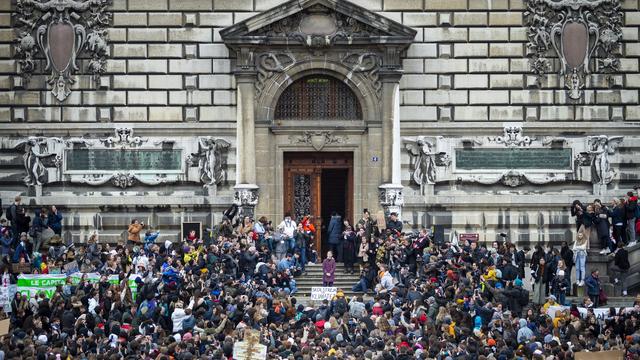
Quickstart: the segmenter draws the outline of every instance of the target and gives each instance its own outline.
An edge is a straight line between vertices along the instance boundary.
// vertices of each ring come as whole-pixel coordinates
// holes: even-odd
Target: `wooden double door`
[[[324,258],[325,254],[329,247],[326,242],[327,230],[332,213],[336,212],[344,219],[352,221],[353,215],[353,152],[285,152],[284,157],[284,213],[289,214],[298,222],[306,215],[313,215],[316,231],[314,243],[315,249],[318,253],[320,258]]]

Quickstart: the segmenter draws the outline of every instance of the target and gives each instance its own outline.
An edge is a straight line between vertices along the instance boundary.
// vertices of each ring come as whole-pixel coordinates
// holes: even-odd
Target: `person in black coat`
[[[622,280],[622,292],[623,296],[627,296],[626,278],[626,274],[630,268],[630,265],[628,257],[628,251],[624,247],[624,243],[618,242],[616,250],[614,254],[614,264],[610,267],[610,271],[615,274],[614,284],[618,284],[620,281],[620,277]]]
[[[333,254],[335,254],[336,261],[342,261],[342,225],[342,221],[341,216],[334,212],[333,211],[327,230],[328,243]]]
[[[607,250],[612,251],[610,244],[610,231],[609,212],[606,207],[596,203],[594,207],[595,216],[593,220],[595,226],[601,249],[609,249]]]
[[[393,212],[389,215],[389,219],[387,222],[387,229],[389,229],[395,232],[400,233],[402,232],[403,225],[401,221],[397,219],[397,213]]]
[[[571,216],[576,218],[575,219],[576,227],[576,231],[578,231],[583,224],[583,216],[586,211],[586,207],[578,200],[574,200],[571,207]]]
[[[565,240],[562,244],[561,250],[560,251],[560,255],[566,267],[565,273],[565,277],[566,277],[569,283],[571,283],[571,275],[572,269],[574,265],[574,254],[573,252],[566,241]]]

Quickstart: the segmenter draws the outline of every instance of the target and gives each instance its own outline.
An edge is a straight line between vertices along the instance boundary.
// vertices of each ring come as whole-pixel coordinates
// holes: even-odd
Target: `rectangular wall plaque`
[[[572,170],[572,150],[564,148],[562,149],[548,148],[471,148],[469,149],[455,149],[455,164],[457,170],[467,170],[488,169],[492,170],[509,169],[538,169],[561,170]]]
[[[66,151],[66,171],[88,172],[115,171],[152,171],[169,172],[181,171],[182,165],[182,150],[176,149],[167,150],[159,149],[70,149]]]

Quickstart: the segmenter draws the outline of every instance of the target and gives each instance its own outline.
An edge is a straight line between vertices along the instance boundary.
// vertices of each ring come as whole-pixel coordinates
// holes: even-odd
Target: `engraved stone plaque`
[[[488,169],[492,170],[511,169],[538,169],[561,170],[571,170],[572,162],[572,149],[538,148],[493,148],[489,149],[485,148],[475,149],[455,149],[455,161],[456,169],[461,170],[465,170]]]
[[[66,151],[66,171],[89,172],[136,171],[173,172],[180,171],[182,164],[182,150],[142,149],[71,149]]]

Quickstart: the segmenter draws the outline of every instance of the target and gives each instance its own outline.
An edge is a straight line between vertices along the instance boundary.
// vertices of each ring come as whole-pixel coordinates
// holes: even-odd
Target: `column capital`
[[[257,71],[253,70],[237,70],[233,72],[237,83],[255,83],[255,82],[257,78]]]
[[[378,71],[379,80],[384,83],[399,83],[401,78],[404,73],[404,71],[400,69],[384,69],[384,68]]]

